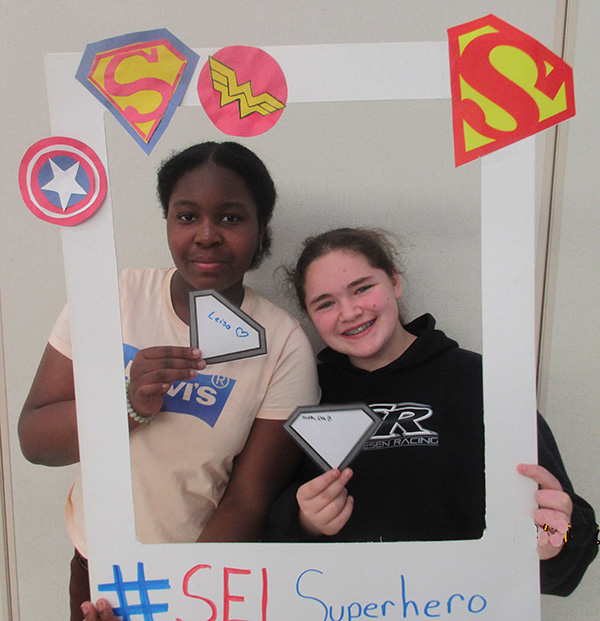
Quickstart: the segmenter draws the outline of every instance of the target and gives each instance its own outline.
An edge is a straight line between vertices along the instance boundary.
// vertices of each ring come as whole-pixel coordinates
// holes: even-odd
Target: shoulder
[[[124,269],[119,274],[119,293],[123,331],[129,335],[134,332],[141,337],[143,333],[141,326],[145,326],[144,330],[149,330],[148,326],[153,326],[158,323],[170,323],[178,333],[185,326],[177,317],[171,303],[170,288],[171,277],[175,270],[174,268],[146,268],[144,269]]]
[[[289,333],[293,331],[299,330],[303,332],[298,320],[285,310],[257,293],[249,287],[245,287],[245,296],[241,308],[245,312],[265,327],[265,329],[276,330],[283,330]]]
[[[278,366],[290,365],[291,369],[295,365],[307,367],[310,371],[311,377],[316,378],[316,364],[315,355],[309,340],[299,321],[285,310],[261,296],[254,291],[246,287],[246,294],[241,308],[264,328],[266,333],[268,355],[277,361]]]
[[[145,287],[150,287],[163,284],[166,278],[170,277],[175,268],[144,268],[142,269],[124,269],[119,272],[119,286],[134,290]]]
[[[442,351],[432,362],[432,368],[437,370],[445,382],[458,388],[460,387],[464,390],[473,391],[474,394],[481,395],[483,390],[483,379],[482,356],[475,352],[455,347]]]
[[[482,355],[476,352],[457,347],[455,348],[450,348],[444,352],[449,358],[461,364],[467,365],[479,368],[482,368]]]
[[[122,302],[134,301],[141,301],[145,302],[149,299],[154,300],[168,288],[174,268],[145,268],[143,269],[124,269],[119,272],[119,284],[120,298]]]

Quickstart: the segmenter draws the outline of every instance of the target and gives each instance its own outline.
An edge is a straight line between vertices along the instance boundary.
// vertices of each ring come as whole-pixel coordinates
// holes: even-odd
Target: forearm
[[[221,502],[204,528],[197,542],[253,542],[260,541],[265,527],[268,513],[263,506],[258,505],[231,499],[224,498]]]
[[[19,421],[18,430],[21,449],[26,459],[33,463],[48,466],[61,466],[79,462],[79,453],[75,401],[52,403],[39,408],[30,410],[24,409]]]
[[[203,542],[218,541],[258,541],[262,538],[271,505],[288,483],[300,460],[301,454],[299,449],[284,431],[280,420],[256,419],[243,450],[234,460],[232,474],[223,497],[212,516],[204,528],[198,540]]]

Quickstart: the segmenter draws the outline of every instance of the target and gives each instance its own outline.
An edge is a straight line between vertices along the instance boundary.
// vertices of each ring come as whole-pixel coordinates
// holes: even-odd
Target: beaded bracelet
[[[156,418],[156,414],[149,416],[143,416],[137,413],[130,402],[128,393],[130,385],[130,379],[125,379],[126,391],[126,398],[128,415],[134,420],[139,423],[144,424],[149,424]]]

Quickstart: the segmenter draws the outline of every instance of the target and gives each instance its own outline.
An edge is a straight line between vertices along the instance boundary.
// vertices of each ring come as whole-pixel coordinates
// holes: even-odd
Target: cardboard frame
[[[94,216],[77,227],[63,227],[62,238],[71,321],[87,537],[93,598],[102,594],[117,605],[118,577],[135,586],[139,596],[168,606],[168,613],[148,612],[148,619],[227,619],[234,618],[308,620],[386,616],[390,618],[445,616],[456,619],[540,618],[536,530],[533,524],[534,485],[516,474],[518,462],[536,462],[534,297],[535,142],[532,137],[481,160],[482,254],[482,295],[486,442],[487,530],[480,541],[367,544],[171,544],[143,545],[136,541],[131,483],[116,262],[110,196]],[[290,46],[265,48],[281,65],[289,86],[288,106],[300,102],[450,98],[446,42],[403,43]],[[107,168],[103,106],[74,79],[81,54],[47,55],[46,70],[52,134],[76,137],[94,149]],[[196,49],[201,60],[181,105],[199,105],[194,87],[201,66],[214,49]]]

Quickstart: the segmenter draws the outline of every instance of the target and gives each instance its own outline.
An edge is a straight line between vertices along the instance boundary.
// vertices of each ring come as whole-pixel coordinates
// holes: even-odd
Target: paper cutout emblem
[[[530,36],[492,15],[448,29],[455,155],[455,164],[458,166],[532,135],[575,115],[574,91],[572,70],[563,60]]]
[[[216,127],[228,135],[249,137],[261,134],[272,128],[281,116],[287,100],[287,84],[283,73],[279,65],[269,54],[258,48],[241,46],[231,46],[222,49],[209,58],[202,70],[198,82],[198,92],[203,108]]]
[[[199,348],[202,352],[203,359],[208,363],[215,363],[261,355],[267,353],[265,330],[261,325],[215,290],[206,290],[190,292],[189,296],[190,312],[190,334],[191,346]]]
[[[344,469],[356,457],[365,441],[371,436],[381,423],[381,418],[367,406],[361,403],[330,406],[302,406],[297,408],[285,422],[283,427],[315,462],[325,471],[333,468]]]
[[[196,53],[164,28],[124,35],[89,44],[86,48],[77,72],[76,77],[114,116],[143,149],[146,153],[150,153],[166,129],[188,86],[199,58]]]
[[[77,225],[92,215],[99,207],[106,196],[107,180],[105,169],[97,154],[89,147],[80,141],[66,137],[51,137],[39,141],[28,149],[21,162],[19,172],[19,184],[22,196],[27,206],[34,215],[44,221],[65,226]]]

